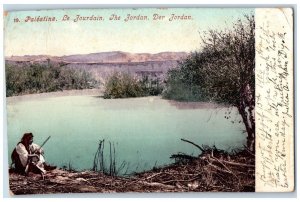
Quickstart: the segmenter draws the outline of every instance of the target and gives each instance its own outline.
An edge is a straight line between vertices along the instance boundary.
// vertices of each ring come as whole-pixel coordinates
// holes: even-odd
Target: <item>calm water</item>
[[[174,162],[169,157],[175,153],[182,152],[195,155],[199,155],[199,149],[179,139],[184,138],[199,144],[215,145],[222,149],[230,149],[242,147],[246,140],[246,136],[243,132],[244,126],[238,122],[240,118],[235,109],[231,110],[232,117],[228,119],[224,118],[225,113],[229,113],[226,107],[215,107],[205,104],[185,104],[167,101],[157,97],[107,100],[93,96],[73,96],[47,97],[28,96],[15,99],[7,98],[8,124],[8,143],[9,155],[25,131],[33,132],[35,143],[40,144],[51,134],[51,138],[44,147],[46,160],[51,163],[61,167],[70,163],[75,169],[88,169],[92,168],[94,155],[98,147],[99,140],[104,139],[115,143],[116,151],[117,167],[125,160],[127,164],[128,172],[139,171],[150,169],[155,165],[159,166]],[[108,151],[104,150],[104,154],[109,155]]]

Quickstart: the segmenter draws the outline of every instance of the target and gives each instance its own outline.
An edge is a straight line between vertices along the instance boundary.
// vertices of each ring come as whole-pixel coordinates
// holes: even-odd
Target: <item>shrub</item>
[[[96,84],[96,82],[88,72],[81,70],[77,70],[65,67],[55,67],[47,65],[34,64],[27,66],[25,65],[21,67],[7,64],[6,67],[6,95],[7,97],[16,95],[36,93],[50,92],[62,90],[78,89],[82,89],[93,88]]]
[[[110,77],[109,77],[105,85],[104,98],[107,99],[121,98],[136,97],[148,96],[153,95],[157,95],[161,94],[162,90],[162,87],[158,80],[149,79],[149,77],[145,76],[143,78],[139,79],[136,78],[131,75],[124,73],[116,72]]]

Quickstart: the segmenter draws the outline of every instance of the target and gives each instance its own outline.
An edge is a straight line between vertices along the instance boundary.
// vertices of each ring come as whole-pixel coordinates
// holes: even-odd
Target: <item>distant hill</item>
[[[58,56],[36,55],[32,55],[16,56],[6,57],[5,60],[9,62],[9,61],[13,62],[44,62],[48,60],[55,62],[72,63],[87,63],[85,64],[94,63],[133,63],[138,62],[161,61],[176,61],[186,57],[188,53],[184,52],[163,52],[154,54],[146,53],[132,53],[117,51],[111,52],[105,52],[85,54],[80,54],[64,56]]]
[[[105,83],[108,77],[115,72],[122,72],[131,74],[139,77],[143,77],[145,76],[163,81],[168,70],[176,67],[179,60],[186,58],[188,54],[185,52],[163,52],[154,54],[146,53],[130,53],[118,51],[107,52],[61,56],[35,55],[14,56],[5,58],[6,64],[10,64],[20,68],[33,64],[38,64],[45,65],[52,64],[52,66],[84,70],[91,73],[95,79],[101,83]]]

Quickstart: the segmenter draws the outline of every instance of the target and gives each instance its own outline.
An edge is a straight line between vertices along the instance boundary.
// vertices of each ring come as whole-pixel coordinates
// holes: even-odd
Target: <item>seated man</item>
[[[56,168],[56,167],[47,165],[43,156],[43,151],[41,147],[34,143],[33,142],[33,134],[31,133],[25,133],[22,138],[20,142],[18,143],[11,156],[12,160],[12,164],[14,164],[15,170],[17,172],[26,175],[31,171],[32,172],[42,174],[42,178],[46,172],[46,170],[52,170]]]

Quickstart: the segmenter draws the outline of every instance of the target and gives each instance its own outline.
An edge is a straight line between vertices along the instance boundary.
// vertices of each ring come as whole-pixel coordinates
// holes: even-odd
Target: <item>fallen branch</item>
[[[185,139],[181,138],[181,142],[182,141],[189,143],[193,145],[199,149],[203,152],[205,151],[202,147],[196,144],[195,143]]]
[[[150,183],[145,181],[139,181],[137,182],[148,186],[153,186],[158,187],[156,186],[168,189],[174,189],[177,187],[170,185],[166,185],[161,183],[155,182]]]
[[[163,174],[160,172],[158,173],[157,173],[153,175],[151,175],[144,179],[147,180],[148,180],[158,175]]]
[[[245,164],[241,163],[231,162],[224,160],[222,160],[222,162],[230,165],[237,166],[251,167],[254,168],[255,166],[256,165]]]
[[[214,161],[215,161],[221,164],[227,171],[233,175],[238,179],[239,179],[234,172],[221,162],[221,161],[214,157],[212,157]]]
[[[196,180],[200,178],[201,177],[196,175],[196,177],[189,179],[178,180],[178,179],[173,180],[165,181],[162,183],[166,184],[174,182],[190,182]]]
[[[212,167],[221,172],[231,174],[233,173],[227,170],[222,169],[219,167],[215,165],[210,162],[208,165]],[[210,172],[212,172],[211,170]]]

